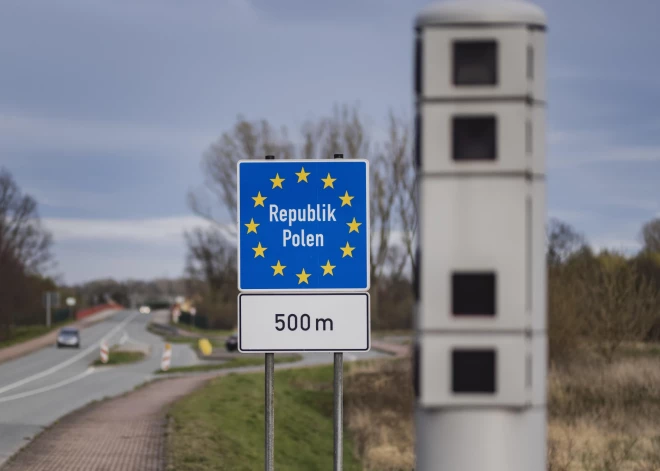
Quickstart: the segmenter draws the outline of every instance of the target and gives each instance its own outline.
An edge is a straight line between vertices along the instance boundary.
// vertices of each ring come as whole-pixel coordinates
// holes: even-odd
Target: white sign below
[[[370,350],[370,305],[368,293],[339,293],[333,294],[308,293],[292,294],[242,294],[238,298],[238,348],[240,352],[253,353],[296,352],[337,352],[360,351],[365,352]]]

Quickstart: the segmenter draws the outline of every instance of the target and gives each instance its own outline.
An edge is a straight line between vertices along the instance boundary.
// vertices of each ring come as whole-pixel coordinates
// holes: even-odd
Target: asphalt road
[[[0,364],[0,465],[43,429],[65,415],[93,401],[124,393],[152,378],[154,371],[160,368],[160,361],[164,346],[163,338],[146,331],[151,316],[132,311],[122,311],[108,319],[81,331],[81,349],[57,349],[54,345],[17,359]],[[151,348],[151,355],[145,360],[134,364],[113,366],[91,367],[92,362],[99,357],[100,342],[104,337],[110,346],[122,339],[132,343],[148,344]],[[172,344],[171,367],[194,365],[202,362],[188,344]],[[316,364],[331,363],[333,359],[332,353],[311,353],[303,355],[303,360],[297,364]],[[345,362],[383,356],[383,354],[373,351],[367,353],[345,354]]]
[[[17,359],[0,364],[0,465],[44,427],[49,425],[64,415],[94,400],[123,393],[144,382],[159,366],[164,343],[161,337],[152,334],[145,329],[150,315],[140,314],[136,311],[122,311],[108,319],[81,331],[81,349],[57,349],[54,345]],[[150,344],[153,352],[147,360],[135,364],[113,367],[89,367],[99,357],[99,343],[105,336],[110,346],[126,335],[130,341]],[[185,366],[200,362],[188,345],[174,343],[172,353],[172,366]]]

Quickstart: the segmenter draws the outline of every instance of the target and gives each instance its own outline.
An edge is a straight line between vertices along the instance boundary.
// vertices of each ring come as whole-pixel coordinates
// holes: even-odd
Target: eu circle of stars
[[[306,160],[258,161],[238,162],[238,200],[239,244],[238,248],[239,290],[334,290],[368,290],[369,276],[368,166],[365,160]],[[296,215],[291,219],[292,209]]]

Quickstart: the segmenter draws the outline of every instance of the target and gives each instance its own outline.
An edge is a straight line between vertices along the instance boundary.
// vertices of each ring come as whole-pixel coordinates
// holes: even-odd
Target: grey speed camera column
[[[546,467],[546,274],[544,246],[545,204],[545,15],[541,9],[524,1],[467,0],[435,3],[423,10],[416,19],[415,58],[416,133],[416,162],[419,186],[419,247],[416,277],[416,339],[414,361],[416,401],[416,450],[418,471],[544,471]]]

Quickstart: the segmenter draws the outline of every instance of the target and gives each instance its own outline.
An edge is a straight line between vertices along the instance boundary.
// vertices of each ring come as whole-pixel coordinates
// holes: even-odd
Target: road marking
[[[101,342],[110,337],[123,328],[135,318],[139,315],[139,311],[123,321],[109,332],[99,341],[95,343],[83,351],[65,361],[39,373],[28,377],[16,382],[0,388],[0,394],[1,394],[56,372],[66,367],[100,347]]]
[[[62,381],[58,383],[48,386],[43,387],[38,389],[28,391],[10,396],[0,398],[0,403],[23,398],[31,396],[58,388],[82,379],[87,376],[95,372],[95,368],[90,366],[87,370],[80,374]]]

